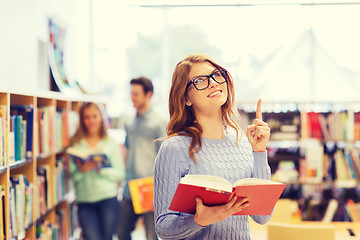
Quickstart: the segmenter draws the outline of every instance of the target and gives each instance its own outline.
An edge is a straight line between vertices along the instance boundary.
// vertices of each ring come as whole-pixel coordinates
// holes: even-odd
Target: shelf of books
[[[32,95],[24,93],[0,92],[0,192],[1,196],[0,213],[0,239],[69,239],[76,229],[76,205],[74,205],[74,193],[69,183],[68,168],[68,159],[63,153],[65,148],[69,143],[69,138],[75,130],[78,123],[77,113],[75,112],[83,101],[90,101],[86,98],[69,99],[60,94],[54,93],[44,93],[37,95]]]
[[[271,137],[268,147],[269,164],[271,168],[273,180],[288,183],[281,198],[289,198],[297,201],[302,212],[302,220],[321,221],[328,210],[332,207],[332,216],[328,218],[334,221],[360,221],[360,130],[360,103],[264,103],[263,108],[263,118],[269,125],[271,129]],[[240,113],[243,129],[255,118],[255,104],[239,104],[238,108]]]

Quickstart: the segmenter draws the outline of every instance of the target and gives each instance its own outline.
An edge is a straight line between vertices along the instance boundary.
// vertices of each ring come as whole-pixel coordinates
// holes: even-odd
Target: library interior
[[[202,0],[196,1],[180,0],[123,0],[52,0],[12,1],[0,0],[0,168],[0,239],[13,239],[76,240],[85,239],[80,226],[74,181],[69,170],[72,159],[66,151],[79,125],[79,112],[83,103],[94,102],[105,110],[104,121],[108,127],[107,132],[123,149],[126,137],[125,122],[137,113],[131,100],[130,80],[143,75],[151,80],[155,88],[151,100],[153,110],[166,120],[164,130],[169,119],[169,94],[174,68],[179,61],[189,54],[202,53],[209,56],[231,73],[235,90],[235,104],[240,116],[240,128],[244,130],[257,118],[256,109],[258,99],[262,99],[262,118],[272,130],[267,147],[267,158],[271,171],[271,180],[286,184],[268,222],[262,225],[248,217],[251,240],[295,240],[299,239],[342,240],[360,239],[360,27],[360,0]],[[134,240],[146,240],[144,221],[140,218],[131,234]],[[121,202],[124,180],[118,183],[118,201]],[[154,209],[153,198],[150,194],[146,207]],[[152,179],[146,179],[137,184],[153,184]],[[142,206],[133,204],[136,212]],[[119,238],[114,230],[114,240]]]

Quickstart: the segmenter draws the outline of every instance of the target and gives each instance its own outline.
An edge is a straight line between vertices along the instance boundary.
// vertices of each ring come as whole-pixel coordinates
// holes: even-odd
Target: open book
[[[241,179],[234,183],[233,185],[225,179],[221,177],[209,175],[187,175],[181,179],[169,208],[170,210],[192,214],[196,213],[196,197],[200,197],[205,205],[209,206],[225,204],[236,194],[238,198],[247,197],[250,205],[234,215],[270,215],[274,207],[285,187],[285,184],[269,180],[254,178],[247,178]]]
[[[72,159],[75,164],[77,164],[77,160],[80,160],[81,163],[84,163],[86,161],[92,161],[96,163],[98,168],[112,167],[111,163],[106,154],[100,151],[94,150],[88,152],[84,152],[76,148],[70,147],[66,150],[67,153]]]

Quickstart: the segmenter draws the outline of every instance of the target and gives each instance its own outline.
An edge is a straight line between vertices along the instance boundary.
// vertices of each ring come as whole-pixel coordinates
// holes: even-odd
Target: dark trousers
[[[155,232],[154,213],[152,212],[141,214],[135,214],[133,208],[132,201],[127,199],[123,199],[120,203],[120,207],[119,211],[120,211],[117,227],[117,234],[119,240],[131,240],[131,232],[135,229],[138,218],[141,217],[143,218],[146,234],[146,240],[158,240],[157,236]]]
[[[85,240],[112,240],[113,235],[115,232],[116,225],[118,217],[118,213],[119,203],[116,197],[93,203],[78,203],[78,213],[80,226],[82,229],[82,233]]]

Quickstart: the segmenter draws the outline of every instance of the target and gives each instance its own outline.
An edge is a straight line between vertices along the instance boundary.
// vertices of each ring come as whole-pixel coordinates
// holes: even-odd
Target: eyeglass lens
[[[222,83],[226,82],[226,78],[225,77],[226,75],[225,70],[218,70],[220,71],[216,71],[209,75],[205,76],[200,76],[193,80],[193,82],[195,86],[199,91],[208,87],[210,83],[210,77],[218,83]]]

